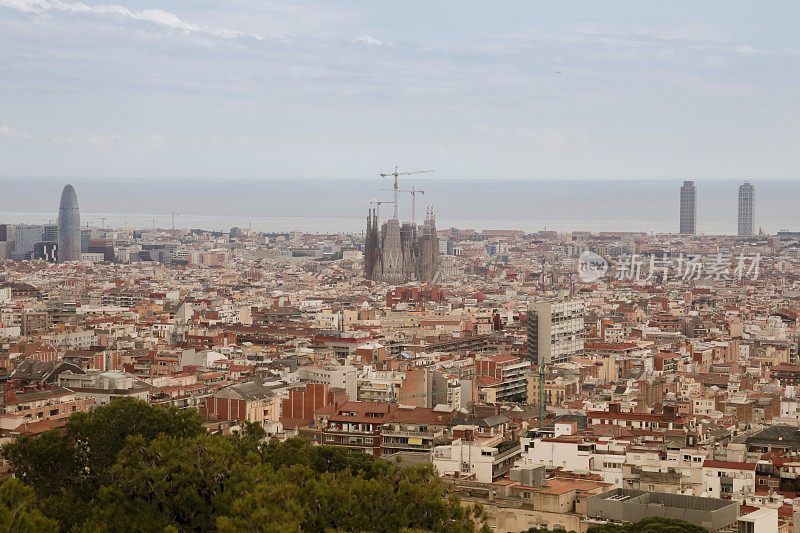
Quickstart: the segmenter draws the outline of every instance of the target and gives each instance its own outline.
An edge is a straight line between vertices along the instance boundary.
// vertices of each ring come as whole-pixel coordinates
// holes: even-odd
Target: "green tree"
[[[230,436],[210,435],[204,431],[197,412],[154,406],[127,398],[70,418],[65,431],[47,433],[37,437],[23,437],[3,448],[15,474],[30,484],[26,494],[36,496],[38,507],[47,517],[35,515],[36,506],[30,506],[31,517],[44,519],[42,530],[55,523],[64,531],[109,532],[137,530],[174,532],[203,530],[280,532],[303,530],[324,531],[435,531],[459,533],[483,529],[486,516],[480,506],[463,506],[456,495],[449,495],[430,465],[402,466],[365,454],[336,447],[316,446],[303,438],[263,444],[263,426],[244,423],[242,431]]]
[[[134,398],[116,398],[107,405],[98,407],[88,412],[77,412],[71,416],[66,426],[67,437],[75,447],[77,453],[83,460],[81,465],[96,484],[107,480],[106,475],[130,436],[141,436],[148,442],[163,434],[168,434],[175,437],[186,438],[204,434],[203,420],[199,413],[194,409],[181,410],[172,406],[155,406]]]
[[[21,436],[13,442],[3,446],[2,453],[10,464],[12,473],[35,489],[41,507],[47,516],[60,520],[66,530],[78,524],[88,517],[90,510],[89,504],[103,484],[109,484],[109,471],[116,461],[118,452],[124,447],[127,438],[138,435],[149,441],[164,433],[181,437],[188,437],[205,433],[199,413],[193,410],[182,411],[173,407],[155,406],[134,398],[117,398],[105,406],[100,406],[89,412],[77,412],[70,417],[64,431],[49,431],[35,437]]]
[[[3,480],[0,484],[0,530],[7,532],[28,532],[32,531],[48,533],[58,531],[58,523],[54,520],[45,517],[35,505],[35,491],[17,479],[10,478]]]
[[[653,516],[635,523],[625,524],[611,524],[595,525],[588,528],[587,533],[707,533],[706,529],[682,520]]]
[[[36,437],[21,435],[13,442],[4,446],[3,455],[11,465],[13,473],[20,479],[35,489],[37,494],[41,497],[57,494],[67,487],[73,486],[79,482],[81,477],[80,466],[75,450],[61,432],[55,431],[47,431]]]

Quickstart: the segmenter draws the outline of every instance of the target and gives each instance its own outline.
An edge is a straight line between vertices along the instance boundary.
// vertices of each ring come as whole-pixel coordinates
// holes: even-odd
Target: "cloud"
[[[119,144],[122,140],[122,136],[118,134],[105,135],[94,133],[87,135],[85,141],[86,143],[96,148],[106,149]]]
[[[23,139],[30,139],[31,135],[28,133],[10,127],[6,125],[0,125],[0,136],[12,139],[20,140]]]
[[[134,20],[147,22],[172,29],[193,33],[203,33],[226,39],[245,38],[252,38],[263,41],[264,36],[252,33],[245,33],[225,28],[218,28],[188,23],[179,18],[176,14],[157,9],[132,10],[120,5],[112,4],[100,4],[91,6],[81,2],[66,2],[59,0],[0,0],[0,5],[23,12],[42,15],[52,11],[57,11],[98,15],[120,16]]]
[[[355,39],[356,42],[373,46],[382,46],[385,44],[381,40],[369,35],[362,35]]]

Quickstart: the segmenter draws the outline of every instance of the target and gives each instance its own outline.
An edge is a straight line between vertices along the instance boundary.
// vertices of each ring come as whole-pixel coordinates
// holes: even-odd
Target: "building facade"
[[[421,229],[408,222],[401,224],[397,218],[388,219],[379,229],[376,210],[370,210],[367,221],[364,251],[364,275],[368,279],[394,284],[403,283],[414,280],[432,284],[437,283],[439,276],[439,247],[434,214],[429,210]]]
[[[527,345],[529,357],[533,365],[565,362],[574,357],[583,356],[585,339],[584,326],[584,303],[578,300],[561,300],[553,302],[535,302],[529,309],[527,319]]]
[[[693,181],[684,181],[680,191],[680,233],[691,235],[696,234],[696,210],[697,188]]]
[[[60,202],[58,218],[58,253],[60,262],[73,261],[80,261],[81,247],[80,215],[77,197],[74,187],[68,184],[63,189]]]
[[[746,180],[738,189],[738,236],[750,236],[754,234],[754,211],[755,187]]]

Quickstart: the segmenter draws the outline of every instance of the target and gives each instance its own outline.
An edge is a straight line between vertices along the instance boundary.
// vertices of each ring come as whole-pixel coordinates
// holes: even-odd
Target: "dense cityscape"
[[[0,533],[800,533],[800,99],[800,1],[633,2],[621,0],[400,2],[383,0],[0,0]]]
[[[584,532],[595,525],[636,522],[649,516],[679,519],[711,531],[795,531],[799,528],[800,416],[795,386],[800,380],[800,233],[785,231],[772,236],[757,231],[756,188],[745,181],[738,189],[737,236],[697,234],[697,185],[687,180],[675,188],[676,230],[675,234],[437,229],[432,206],[421,223],[399,220],[395,193],[390,216],[370,208],[363,234],[259,233],[236,227],[226,233],[174,228],[110,229],[80,222],[79,191],[65,185],[54,225],[0,224],[0,366],[3,370],[0,428],[4,447],[4,471],[30,483],[34,477],[21,468],[21,450],[53,433],[72,433],[75,413],[90,413],[128,399],[199,413],[203,429],[214,436],[257,432],[263,445],[297,440],[366,454],[400,465],[429,465],[447,492],[484,511],[474,522],[497,531],[521,531],[537,527]]]

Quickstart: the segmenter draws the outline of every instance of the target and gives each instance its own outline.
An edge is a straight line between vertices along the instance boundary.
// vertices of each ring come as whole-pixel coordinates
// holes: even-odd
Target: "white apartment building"
[[[537,302],[530,306],[527,319],[528,351],[529,357],[535,366],[540,360],[547,364],[566,362],[575,356],[582,356],[584,352],[584,305],[581,300],[565,300]]]
[[[703,496],[715,498],[731,497],[735,493],[755,493],[756,479],[755,470],[758,463],[749,463],[713,460],[704,460],[702,470]]]
[[[333,366],[335,365],[321,366],[314,366],[310,365],[298,368],[297,372],[298,380],[301,382],[328,384],[330,388],[344,388],[350,400],[356,400],[358,391],[358,382],[357,369],[351,365]]]
[[[486,437],[475,436],[478,431],[478,427],[469,425],[458,425],[453,428],[454,436],[458,436],[449,445],[436,446],[433,451],[433,464],[439,475],[459,476],[483,483],[490,483],[505,475],[519,458],[521,451],[520,444],[505,440],[502,434]]]

